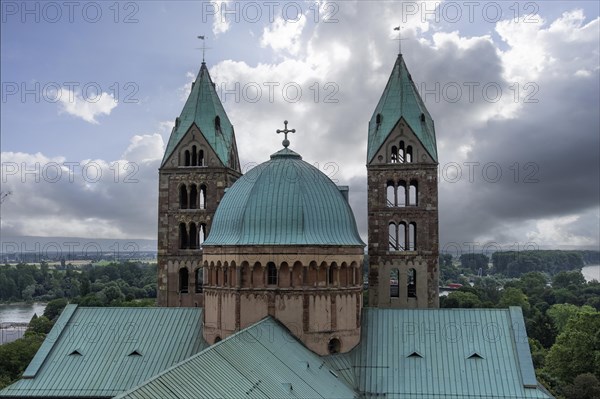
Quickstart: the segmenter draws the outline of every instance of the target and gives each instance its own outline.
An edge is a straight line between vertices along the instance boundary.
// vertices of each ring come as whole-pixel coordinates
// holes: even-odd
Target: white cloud
[[[68,114],[75,116],[93,124],[99,124],[95,117],[102,115],[110,115],[111,111],[118,105],[118,103],[113,94],[109,94],[105,92],[85,98],[80,94],[67,89],[61,88],[59,95],[59,102],[61,106],[61,112],[65,112]]]
[[[219,34],[225,33],[229,30],[231,26],[227,12],[227,11],[234,8],[231,6],[232,0],[223,0],[218,2],[213,2],[211,5],[216,8],[216,12],[214,16],[213,15],[212,31],[216,38]],[[234,3],[235,7],[239,7],[239,4]]]
[[[293,55],[297,55],[301,46],[301,35],[306,23],[306,18],[304,15],[300,15],[297,21],[295,20],[285,20],[281,17],[277,17],[272,25],[265,27],[261,39],[261,47],[270,47],[276,51],[280,51],[284,50]]]
[[[129,145],[121,157],[131,161],[140,162],[144,162],[157,160],[161,160],[164,153],[164,144],[162,136],[157,133],[149,135],[136,135],[131,138]]]
[[[61,236],[70,237],[131,239],[135,238],[156,239],[156,224],[158,167],[164,151],[163,139],[159,133],[133,136],[120,159],[112,161],[97,159],[69,160],[62,156],[50,157],[42,153],[2,152],[2,190],[11,192],[2,205],[1,228],[4,236]],[[161,130],[167,123],[160,123]]]
[[[188,71],[186,74],[186,83],[181,87],[178,90],[180,94],[180,98],[182,102],[185,102],[189,96],[190,92],[191,92],[192,84],[196,78],[196,75],[193,73]]]

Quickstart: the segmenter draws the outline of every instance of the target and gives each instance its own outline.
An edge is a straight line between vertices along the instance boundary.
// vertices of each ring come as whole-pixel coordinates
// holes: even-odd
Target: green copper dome
[[[353,213],[348,203],[336,185],[325,175],[316,168],[302,160],[301,156],[287,148],[271,155],[271,160],[256,166],[238,180],[228,189],[216,211],[209,235],[203,246],[230,245],[330,245],[365,246],[358,233]]]

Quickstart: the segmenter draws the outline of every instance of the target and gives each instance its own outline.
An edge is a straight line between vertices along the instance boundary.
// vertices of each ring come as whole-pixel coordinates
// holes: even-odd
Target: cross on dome
[[[283,146],[286,148],[291,144],[287,138],[287,134],[290,133],[294,133],[297,131],[294,129],[288,130],[287,125],[288,125],[288,121],[286,119],[284,122],[285,127],[283,130],[279,129],[277,129],[276,133],[284,133],[285,138],[284,139],[282,142]]]

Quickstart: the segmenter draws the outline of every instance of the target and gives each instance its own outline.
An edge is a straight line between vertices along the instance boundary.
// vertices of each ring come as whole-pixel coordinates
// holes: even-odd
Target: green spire
[[[205,63],[203,61],[200,70],[196,79],[192,85],[192,89],[174,128],[171,133],[161,165],[164,166],[178,144],[192,125],[196,125],[212,148],[224,166],[230,166],[229,161],[235,146],[234,129],[229,119],[218,96]]]
[[[377,106],[369,123],[369,129],[367,163],[371,162],[398,122],[402,117],[414,132],[433,160],[437,162],[437,153],[434,123],[421,98],[401,54],[399,54],[388,82]]]

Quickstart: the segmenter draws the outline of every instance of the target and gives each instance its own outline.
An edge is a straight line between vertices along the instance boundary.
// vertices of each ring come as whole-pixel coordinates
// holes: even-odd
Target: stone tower
[[[369,123],[367,164],[368,182],[368,230],[369,278],[369,305],[377,307],[410,308],[433,308],[439,306],[438,291],[439,268],[438,263],[439,248],[438,229],[437,151],[434,123],[419,94],[401,54],[397,59],[384,91]]]
[[[215,215],[212,232],[205,244],[204,263],[206,279],[203,335],[206,341],[212,344],[268,316],[276,318],[310,349],[321,355],[349,351],[360,342],[362,299],[361,269],[365,244],[361,241],[352,211],[347,201],[347,187],[337,187],[328,177],[313,166],[302,160],[299,154],[285,148],[271,155],[271,160],[255,167],[242,177],[227,191]]]
[[[234,131],[233,127],[219,99],[205,63],[203,62],[185,105],[172,130],[159,171],[158,248],[158,306],[203,306],[203,243],[210,232],[213,216],[226,188],[232,185],[241,175]]]

